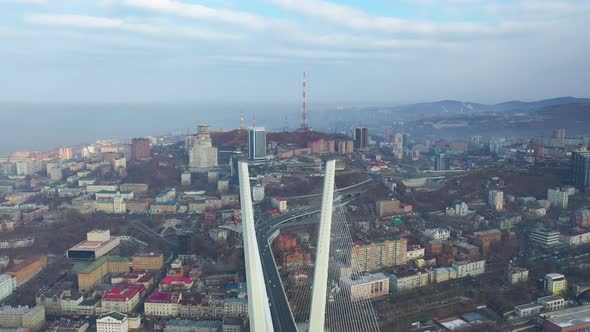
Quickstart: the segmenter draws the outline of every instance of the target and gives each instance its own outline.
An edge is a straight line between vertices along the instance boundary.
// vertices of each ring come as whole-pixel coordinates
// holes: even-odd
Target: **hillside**
[[[273,141],[282,144],[291,144],[300,147],[306,147],[308,142],[320,139],[332,139],[336,140],[341,139],[346,139],[350,140],[351,138],[345,135],[339,134],[327,133],[315,131],[311,131],[307,132],[267,132],[267,142]],[[237,129],[232,131],[220,132],[212,132],[211,135],[213,145],[222,149],[231,149],[248,144],[248,131],[244,129]]]

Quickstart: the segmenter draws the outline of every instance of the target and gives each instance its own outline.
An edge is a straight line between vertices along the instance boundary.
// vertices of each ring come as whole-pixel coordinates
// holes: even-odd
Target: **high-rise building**
[[[396,133],[394,137],[394,143],[393,152],[396,159],[401,160],[403,159],[404,151],[404,135],[401,133]]]
[[[249,130],[248,153],[249,160],[257,160],[266,158],[266,132],[264,128],[260,127],[251,127]]]
[[[367,149],[369,144],[368,129],[365,127],[356,127],[355,129],[354,142],[354,146],[356,149],[363,150]]]
[[[568,207],[569,196],[569,192],[565,191],[561,191],[560,188],[556,188],[552,189],[548,189],[548,194],[547,194],[549,202],[552,204],[550,205],[556,206],[560,208],[565,209]]]
[[[407,239],[403,238],[397,239],[389,239],[381,241],[359,243],[355,243],[352,248],[351,258],[352,268],[354,273],[375,271],[383,268],[396,266],[406,264]]]
[[[58,153],[60,159],[65,160],[71,160],[73,157],[72,149],[68,147],[61,147],[63,148],[59,148]]]
[[[493,190],[489,192],[488,199],[489,205],[497,211],[499,211],[503,210],[504,199],[504,195],[503,191]]]
[[[565,139],[565,128],[557,128],[553,130],[553,137],[554,139],[558,139],[562,140]]]
[[[572,155],[572,180],[575,187],[579,189],[586,190],[590,185],[590,152],[586,151],[582,151],[578,152],[574,152]]]
[[[206,172],[210,169],[218,166],[217,153],[217,148],[213,147],[210,135],[210,127],[202,125],[198,127],[198,131],[196,137],[192,142],[192,145],[189,151],[189,167],[191,172]]]
[[[151,153],[151,144],[149,139],[145,138],[134,138],[133,140],[132,138],[131,150],[132,158],[134,161],[138,161],[145,158],[149,157]]]
[[[450,161],[448,157],[447,158],[445,154],[440,154],[436,157],[435,162],[435,170],[439,171],[444,170],[449,170],[450,168]]]

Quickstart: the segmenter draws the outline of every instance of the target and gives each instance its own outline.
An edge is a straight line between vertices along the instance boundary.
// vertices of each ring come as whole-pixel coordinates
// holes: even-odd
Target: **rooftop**
[[[539,316],[544,318],[548,321],[562,328],[590,322],[590,305],[585,305],[581,306],[558,311],[542,314]]]
[[[127,317],[127,316],[121,313],[117,312],[110,312],[100,316],[98,319],[100,319],[108,317],[121,321],[125,320]]]
[[[145,301],[145,303],[178,303],[180,299],[181,295],[180,293],[176,292],[162,292],[155,290]]]
[[[118,237],[112,236],[111,236],[109,240],[105,241],[92,241],[84,240],[68,250],[69,251],[96,251],[110,244],[118,239]]]
[[[128,258],[117,256],[102,256],[97,259],[80,271],[79,273],[86,274],[91,273],[102,265],[108,262],[129,262]]]
[[[161,280],[160,284],[165,285],[169,285],[177,283],[192,284],[193,282],[193,280],[189,278],[178,277],[172,276],[167,276]]]
[[[142,285],[138,285],[128,284],[130,285],[125,285],[112,288],[104,294],[102,300],[105,301],[111,301],[120,302],[127,301],[134,297],[145,289]]]
[[[536,300],[540,303],[545,302],[549,302],[561,300],[564,300],[564,298],[560,296],[556,295],[548,295],[550,296],[541,297]]]
[[[171,319],[166,325],[166,327],[183,327],[206,328],[221,328],[222,322],[215,320],[203,320],[199,321],[179,319]]]

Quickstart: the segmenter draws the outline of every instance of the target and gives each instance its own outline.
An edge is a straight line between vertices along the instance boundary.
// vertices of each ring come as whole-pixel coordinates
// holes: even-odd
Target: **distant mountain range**
[[[530,102],[516,101],[511,101],[495,104],[485,104],[452,100],[446,100],[434,102],[411,104],[388,108],[371,109],[380,113],[395,113],[402,116],[417,117],[432,116],[450,114],[475,113],[482,112],[526,111],[567,104],[575,104],[590,103],[590,98],[560,97],[556,98]]]

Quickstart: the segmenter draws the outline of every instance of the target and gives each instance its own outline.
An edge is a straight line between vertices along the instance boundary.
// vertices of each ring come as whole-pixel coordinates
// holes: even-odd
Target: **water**
[[[210,125],[214,129],[234,129],[240,126],[240,112],[244,112],[246,127],[252,124],[252,115],[256,112],[256,124],[270,128],[282,128],[285,113],[292,121],[291,127],[295,128],[300,105],[293,103],[276,104],[230,103],[164,103],[142,104],[45,104],[1,103],[0,108],[0,156],[4,156],[14,151],[23,150],[47,150],[59,147],[91,143],[99,139],[107,139],[111,138],[126,139],[134,137],[165,134],[174,130],[187,130],[196,131],[197,125],[204,124]]]

